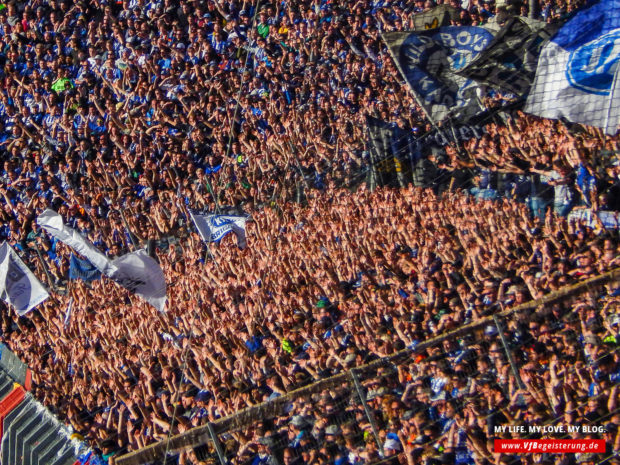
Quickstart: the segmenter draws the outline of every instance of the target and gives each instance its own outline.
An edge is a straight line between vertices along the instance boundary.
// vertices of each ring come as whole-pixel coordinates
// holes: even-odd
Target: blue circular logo
[[[465,106],[470,99],[470,85],[471,81],[453,72],[463,68],[486,47],[493,37],[486,29],[478,27],[458,27],[448,26],[437,30],[410,34],[403,42],[400,48],[399,59],[410,85],[428,107],[438,106],[446,109]],[[432,112],[440,111],[436,109]]]
[[[570,53],[566,70],[566,76],[570,84],[584,92],[600,95],[609,95],[618,63],[620,59],[620,28],[602,36],[578,48]]]

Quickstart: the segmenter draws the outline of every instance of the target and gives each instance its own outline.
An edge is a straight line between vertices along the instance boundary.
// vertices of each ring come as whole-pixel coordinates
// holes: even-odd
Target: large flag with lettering
[[[578,13],[562,27],[543,49],[538,64],[535,81],[526,104],[525,111],[543,117],[557,119],[563,117],[573,122],[604,128],[610,133],[614,133],[620,122],[620,106],[617,73],[620,56],[620,0],[602,0],[591,7]]]
[[[51,235],[85,257],[96,269],[122,286],[140,296],[160,311],[164,310],[166,299],[166,286],[164,274],[158,263],[143,250],[137,251],[111,260],[90,243],[76,231],[64,224],[61,215],[49,209],[41,213],[37,219],[37,223]]]
[[[23,316],[50,296],[44,287],[32,272],[28,268],[10,246],[4,241],[0,246],[0,298],[15,308],[18,315]]]
[[[207,243],[214,242],[218,242],[227,234],[231,232],[236,235],[239,248],[244,249],[246,246],[245,224],[248,217],[241,216],[214,214],[205,215],[196,213],[190,211],[191,217],[202,239]]]
[[[557,30],[559,26],[521,17],[514,17],[508,21],[497,34],[487,48],[458,73],[463,76],[496,89],[506,91],[522,97],[528,93],[534,80],[539,56],[544,45]]]
[[[459,75],[457,71],[463,69],[477,57],[493,39],[492,33],[482,27],[470,26],[448,26],[425,32],[393,32],[384,34],[385,40],[417,99],[435,121],[440,121],[451,116],[463,122],[483,111],[478,94],[479,86],[475,81]]]

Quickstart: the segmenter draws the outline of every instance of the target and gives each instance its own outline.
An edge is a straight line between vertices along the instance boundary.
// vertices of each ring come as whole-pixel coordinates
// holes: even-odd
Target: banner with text
[[[479,86],[475,81],[459,75],[458,71],[466,67],[470,63],[486,48],[493,38],[492,33],[482,27],[468,26],[449,26],[426,32],[397,32],[387,33],[384,37],[399,65],[411,89],[434,121],[441,121],[450,115],[464,121],[483,111],[478,94]]]
[[[207,243],[214,242],[218,242],[228,233],[233,232],[237,237],[238,244],[239,248],[244,249],[246,245],[245,225],[247,218],[243,216],[223,215],[217,214],[209,214],[205,215],[196,213],[190,211],[191,217],[202,239]]]
[[[562,117],[574,122],[603,128],[608,134],[614,134],[620,123],[620,79],[618,79],[620,58],[620,0],[602,0],[593,6],[578,13],[562,27],[543,49],[538,64],[535,81],[526,104],[525,111],[543,117],[557,119]]]

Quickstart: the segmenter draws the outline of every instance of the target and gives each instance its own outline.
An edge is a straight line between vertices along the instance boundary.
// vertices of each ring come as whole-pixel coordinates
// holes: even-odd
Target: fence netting
[[[386,343],[396,338],[411,339],[410,347],[362,365],[355,365],[359,354],[349,351],[332,355],[351,368],[347,372],[323,379],[193,430],[196,438],[210,437],[208,444],[188,441],[193,448],[176,448],[176,438],[162,443],[170,456],[181,455],[198,463],[245,464],[254,463],[305,464],[340,463],[363,464],[388,463],[430,464],[441,463],[474,464],[489,463],[556,463],[552,454],[508,455],[494,452],[495,439],[603,439],[606,443],[606,452],[601,454],[578,454],[572,457],[580,463],[616,463],[618,447],[620,364],[618,345],[618,305],[616,299],[620,277],[616,271],[603,276],[552,294],[540,300],[519,303],[519,296],[512,307],[502,308],[467,325],[458,327],[447,324],[445,333],[426,341],[415,340],[416,315],[385,332],[381,337]],[[146,463],[145,456],[139,451],[117,459],[118,464]],[[154,464],[160,463],[154,448],[148,460]],[[450,319],[448,312],[438,318]]]

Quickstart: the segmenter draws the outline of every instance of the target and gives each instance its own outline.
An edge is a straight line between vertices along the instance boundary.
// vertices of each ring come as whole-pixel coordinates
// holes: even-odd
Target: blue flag
[[[190,212],[191,217],[202,239],[206,242],[218,242],[227,234],[231,232],[236,234],[238,242],[238,246],[243,250],[246,246],[245,224],[248,218],[243,216],[212,214],[206,215]]]
[[[544,48],[538,62],[535,82],[527,101],[525,111],[543,117],[557,119],[563,117],[571,121],[602,128],[610,134],[614,134],[620,122],[620,81],[617,77],[620,60],[620,0],[602,0],[593,6],[578,13],[562,27]]]
[[[447,26],[428,31],[404,32],[390,32],[385,34],[384,38],[396,62],[418,100],[434,120],[440,121],[451,115],[462,121],[472,117],[483,110],[476,96],[479,85],[474,81],[456,73],[472,62],[487,46],[493,38],[492,32],[482,27],[472,26]]]
[[[101,278],[101,274],[88,260],[79,258],[73,254],[71,254],[70,259],[70,264],[69,275],[70,279],[80,279],[84,281],[91,282],[89,281],[97,280]]]

